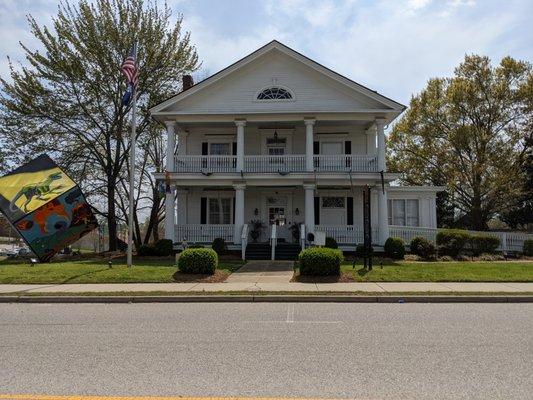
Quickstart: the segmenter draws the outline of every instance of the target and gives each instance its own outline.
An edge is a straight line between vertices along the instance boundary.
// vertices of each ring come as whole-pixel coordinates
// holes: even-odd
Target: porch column
[[[313,171],[313,133],[313,127],[315,123],[315,119],[303,119],[306,127],[306,171],[311,172]]]
[[[316,186],[313,184],[304,184],[303,186],[305,193],[305,224],[307,233],[314,233],[315,229],[315,223],[314,200],[314,195]]]
[[[383,246],[388,238],[389,236],[388,213],[388,199],[386,187],[384,193],[381,187],[381,183],[377,184],[378,198],[378,218],[379,240],[379,244]]]
[[[366,130],[367,147],[366,151],[367,155],[376,155],[376,126],[374,123],[372,126],[367,129]]]
[[[375,121],[377,133],[377,146],[378,156],[377,154],[378,172],[382,171],[386,172],[386,151],[385,144],[384,123],[384,119],[376,119]]]
[[[244,184],[235,184],[233,186],[235,190],[235,208],[234,213],[235,213],[234,236],[234,244],[241,244],[241,235],[242,229],[244,222],[244,190],[247,186]]]
[[[236,168],[237,172],[244,171],[244,128],[246,124],[246,120],[236,120],[235,123],[237,127],[237,135],[236,164]]]
[[[174,241],[175,207],[174,193],[175,187],[171,183],[170,188],[166,188],[165,201],[165,238]],[[174,171],[174,154],[175,142],[174,121],[166,121],[165,124],[167,128],[167,140],[166,163],[166,172],[170,173]]]

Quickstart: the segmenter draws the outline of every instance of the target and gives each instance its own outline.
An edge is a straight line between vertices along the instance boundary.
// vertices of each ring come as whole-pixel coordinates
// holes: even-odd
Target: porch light
[[[296,208],[295,210],[295,214],[297,217],[300,213],[299,208]]]

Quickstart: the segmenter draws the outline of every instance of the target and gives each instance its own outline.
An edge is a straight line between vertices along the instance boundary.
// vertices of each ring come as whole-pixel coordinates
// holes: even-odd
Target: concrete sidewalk
[[[512,294],[533,293],[533,283],[482,283],[448,282],[437,283],[431,282],[393,282],[387,283],[383,282],[353,283],[313,283],[281,282],[273,283],[225,282],[223,283],[142,283],[120,284],[36,284],[0,285],[0,295],[12,294],[49,293],[88,293],[151,292],[180,292],[185,293],[218,292],[222,294],[226,292],[292,292],[296,294],[306,292],[313,293],[337,292],[390,293],[408,292],[413,293],[464,293],[468,292],[477,293],[507,293]]]

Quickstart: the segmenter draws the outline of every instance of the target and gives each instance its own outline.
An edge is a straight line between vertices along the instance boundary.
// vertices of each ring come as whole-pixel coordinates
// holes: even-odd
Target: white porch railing
[[[334,225],[315,225],[315,231],[325,232],[326,236],[334,238],[338,244],[347,245],[351,245],[362,244],[364,241],[364,233],[363,229],[354,226]],[[373,228],[372,233],[372,242],[375,243],[378,241],[378,230]]]
[[[305,171],[305,155],[277,155],[273,156],[267,155],[253,155],[244,157],[244,168],[245,172],[300,172]]]
[[[190,244],[193,243],[211,243],[216,238],[223,238],[228,243],[233,243],[234,226],[233,224],[219,225],[202,225],[192,224],[190,225],[179,225],[175,226],[175,240],[180,243],[184,240]]]
[[[418,236],[423,237],[432,242],[435,243],[437,231],[437,229],[433,228],[415,227],[401,226],[397,226],[389,225],[389,235],[392,237],[398,237],[402,239],[406,245],[409,245],[412,239]]]
[[[175,157],[175,172],[183,172],[198,173],[202,172],[206,173],[221,172],[236,172],[236,156],[216,155],[207,156],[197,155],[179,155]]]
[[[377,161],[377,157],[368,155],[313,155],[314,169],[319,172],[335,172],[339,171],[366,172],[378,172]]]
[[[304,250],[306,247],[306,229],[305,224],[300,224],[300,245],[302,250]]]

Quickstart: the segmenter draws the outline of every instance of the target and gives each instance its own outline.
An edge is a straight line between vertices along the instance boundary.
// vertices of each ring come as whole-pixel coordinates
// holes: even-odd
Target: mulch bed
[[[217,283],[225,281],[229,274],[227,271],[219,270],[217,269],[213,275],[203,274],[187,274],[177,271],[173,276],[174,281],[180,283],[192,283],[190,282],[199,283]]]
[[[353,282],[355,281],[351,273],[341,272],[340,276],[309,276],[305,275],[303,276],[298,274],[294,274],[290,282],[313,283],[332,283]]]

